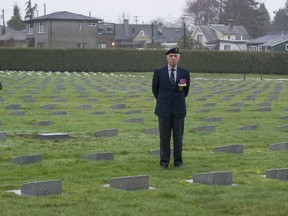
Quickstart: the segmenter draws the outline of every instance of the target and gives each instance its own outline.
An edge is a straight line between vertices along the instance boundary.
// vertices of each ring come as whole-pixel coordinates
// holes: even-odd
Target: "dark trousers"
[[[163,166],[168,166],[170,161],[170,150],[171,130],[173,133],[173,147],[174,165],[177,166],[182,165],[183,162],[182,157],[182,143],[184,128],[184,118],[182,119],[177,119],[175,115],[171,114],[168,118],[158,118],[159,129],[160,135],[160,165]]]

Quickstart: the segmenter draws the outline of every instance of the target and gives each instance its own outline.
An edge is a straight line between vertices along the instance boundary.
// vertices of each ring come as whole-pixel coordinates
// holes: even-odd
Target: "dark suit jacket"
[[[158,68],[154,71],[152,83],[152,91],[157,101],[156,104],[155,113],[158,117],[162,118],[166,118],[172,113],[176,115],[176,117],[180,119],[186,117],[186,105],[185,98],[188,94],[190,86],[190,76],[189,71],[177,66],[177,75],[175,84],[172,84],[169,79],[168,66],[169,65],[165,65],[165,66]],[[186,86],[178,86],[184,83],[182,82],[186,82]]]

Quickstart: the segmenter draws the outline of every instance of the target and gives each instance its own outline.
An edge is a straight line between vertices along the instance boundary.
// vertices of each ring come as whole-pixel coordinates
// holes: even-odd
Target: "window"
[[[96,27],[97,25],[97,23],[87,23],[87,26],[92,27]]]
[[[257,46],[250,46],[249,49],[249,51],[257,51]]]
[[[197,41],[202,43],[203,39],[203,35],[197,35]]]
[[[228,40],[232,39],[231,38],[230,34],[229,36],[228,34]]]
[[[39,42],[38,44],[37,42],[37,47],[44,47],[45,43],[43,43]]]
[[[101,35],[111,35],[115,34],[115,27],[114,25],[116,24],[112,23],[99,23],[98,28],[98,34]]]
[[[87,47],[87,43],[77,43],[76,47],[79,48],[86,48]]]
[[[226,50],[231,50],[231,45],[224,45],[224,50],[225,50],[228,51]]]
[[[98,48],[103,49],[107,48],[107,44],[105,43],[99,43],[98,46]]]
[[[139,34],[140,36],[144,36],[144,30],[140,30]]]
[[[27,27],[27,35],[33,35],[34,34],[33,29],[33,24],[28,24]]]
[[[41,23],[37,23],[37,33],[45,33],[45,28],[43,27],[45,27],[43,22],[39,22]]]

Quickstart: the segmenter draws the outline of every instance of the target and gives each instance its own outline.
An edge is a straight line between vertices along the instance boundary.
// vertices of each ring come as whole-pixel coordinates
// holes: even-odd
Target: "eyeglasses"
[[[168,57],[171,58],[173,57],[177,58],[179,55],[180,54],[169,54]]]

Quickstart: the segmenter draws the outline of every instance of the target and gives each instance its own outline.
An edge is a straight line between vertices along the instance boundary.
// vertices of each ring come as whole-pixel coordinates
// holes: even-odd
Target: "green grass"
[[[176,169],[172,166],[162,172],[159,168],[159,157],[148,154],[150,150],[159,149],[159,136],[144,134],[145,129],[157,127],[157,118],[154,114],[155,101],[151,92],[152,73],[71,73],[70,77],[63,73],[55,74],[40,73],[0,72],[0,79],[5,88],[0,92],[1,120],[0,131],[7,132],[8,139],[0,142],[0,215],[30,215],[34,216],[69,215],[155,215],[159,216],[176,215],[208,216],[212,215],[279,216],[288,214],[288,183],[280,180],[267,179],[263,176],[267,170],[275,168],[284,168],[288,166],[287,151],[269,151],[269,144],[288,142],[288,130],[278,130],[278,126],[287,125],[287,120],[282,120],[278,117],[288,115],[288,84],[287,76],[263,76],[261,81],[258,75],[246,75],[246,81],[242,81],[243,75],[196,74],[192,73],[191,91],[187,99],[188,109],[185,127],[183,156],[185,164],[184,169]],[[23,197],[6,191],[20,189],[22,184],[27,182],[61,179],[63,195],[32,197]],[[149,175],[150,185],[157,190],[142,190],[131,192],[104,187],[111,178],[132,175]],[[193,174],[213,171],[233,171],[233,186],[214,186],[187,183]],[[12,156],[42,154],[42,162],[23,166],[17,166],[11,163]],[[244,154],[239,155],[229,154],[213,154],[213,148],[231,144],[244,144]],[[84,161],[82,155],[99,152],[114,152],[114,161]],[[33,138],[34,134],[56,132],[69,133],[69,140],[41,140]],[[277,99],[271,100],[271,112],[256,112],[260,103],[269,102],[269,97],[280,86],[281,90]],[[119,136],[106,138],[94,138],[95,131],[117,127]],[[215,125],[216,129],[214,133],[196,133],[191,129],[205,125]],[[12,104],[19,104],[26,115],[22,116],[11,115],[15,110],[9,110],[4,107]],[[240,113],[225,112],[232,107],[231,104],[240,102],[244,103]],[[259,129],[255,131],[239,131],[240,126],[258,125]],[[223,118],[222,122],[208,123],[203,119],[218,116]],[[129,118],[144,118],[144,123],[127,123],[123,121]],[[38,121],[52,121],[52,126],[33,126]],[[40,108],[48,104],[57,104],[57,109],[51,110]],[[50,114],[58,110],[67,111],[67,115],[55,116]],[[123,113],[132,110],[141,110],[141,114],[127,115]],[[114,104],[125,104],[125,109],[111,109]],[[36,102],[25,102],[25,96],[30,95]],[[215,101],[216,107],[206,107],[202,105]],[[92,109],[78,109],[82,105],[92,105]],[[256,100],[244,100],[249,95],[256,95]],[[97,111],[104,111],[105,115],[90,115]],[[197,112],[202,109],[210,109],[209,113]],[[57,99],[66,99],[66,102],[56,102]],[[229,95],[231,100],[224,100]],[[206,101],[197,100],[204,97]]]

